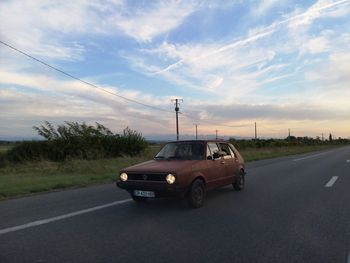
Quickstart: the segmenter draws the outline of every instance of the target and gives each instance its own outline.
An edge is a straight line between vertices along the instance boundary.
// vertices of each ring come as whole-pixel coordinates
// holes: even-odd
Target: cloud
[[[19,123],[24,119],[36,121],[50,120],[56,123],[60,121],[69,120],[76,120],[92,122],[98,122],[102,121],[110,123],[115,128],[119,126],[142,127],[152,124],[153,127],[157,127],[161,130],[167,130],[171,115],[166,113],[158,114],[159,112],[146,108],[136,104],[132,104],[102,91],[102,90],[90,87],[77,81],[64,81],[43,75],[33,74],[22,74],[4,71],[0,71],[0,77],[2,81],[0,92],[0,112],[7,112],[0,117],[7,124],[10,118],[12,123]],[[124,91],[116,88],[103,86],[104,89],[110,92],[115,92],[130,99],[141,100],[146,103],[156,105],[164,106],[164,101],[170,101],[170,99],[156,98],[149,94],[141,94],[137,91],[128,90]]]
[[[167,71],[176,69],[178,67],[191,62],[199,60],[203,60],[223,52],[234,49],[238,49],[245,46],[249,45],[263,38],[265,38],[276,32],[277,30],[281,29],[281,26],[298,27],[307,24],[311,24],[311,22],[318,18],[322,17],[326,17],[329,15],[326,11],[330,11],[333,16],[337,11],[350,4],[350,0],[342,0],[338,1],[319,1],[313,5],[304,12],[295,14],[289,17],[283,19],[279,21],[274,22],[268,26],[254,29],[249,31],[248,35],[246,37],[224,45],[215,49],[209,49],[205,52],[201,53],[200,55],[188,56],[182,58],[176,62],[169,65],[156,73],[162,73]],[[344,11],[338,14],[345,15]]]
[[[126,34],[140,42],[147,42],[152,41],[153,38],[170,31],[182,24],[185,19],[200,7],[191,1],[173,1],[157,1],[154,5],[153,2],[149,2],[141,9],[132,10],[131,12],[126,15],[121,15],[115,19],[115,24]]]
[[[319,1],[304,10],[297,9],[288,15],[284,15],[279,19],[267,26],[254,27],[247,30],[246,36],[227,43],[223,41],[203,41],[199,43],[171,43],[164,41],[155,47],[140,49],[138,54],[127,58],[130,63],[135,65],[135,61],[142,62],[134,69],[150,76],[160,78],[196,91],[201,91],[225,104],[229,104],[239,101],[247,101],[250,97],[254,97],[256,92],[281,81],[289,83],[301,81],[310,68],[317,65],[328,57],[316,57],[326,54],[330,55],[343,44],[333,42],[339,31],[333,28],[329,29],[325,28],[315,30],[316,24],[312,28],[314,20],[322,18],[334,18],[335,14],[344,15],[344,11],[338,12],[349,6],[350,0],[344,1]],[[310,87],[292,97],[296,100],[304,97]],[[269,92],[264,98],[269,97],[271,101],[277,96]]]
[[[328,94],[336,91],[340,91],[343,93],[343,97],[345,96],[345,92],[349,93],[350,79],[349,69],[350,61],[350,49],[346,52],[340,52],[334,53],[330,55],[330,59],[328,63],[324,63],[321,69],[308,71],[306,75],[307,80],[312,83],[316,83],[319,87],[323,89],[322,95],[325,91]]]
[[[260,105],[244,104],[233,104],[231,105],[213,105],[205,107],[205,111],[212,116],[216,118],[220,118],[219,120],[267,120],[287,120],[291,121],[296,120],[300,121],[309,120],[330,120],[339,119],[343,120],[347,119],[346,114],[339,114],[339,111],[321,107],[318,105],[298,105],[292,104],[288,105],[264,104]]]
[[[191,131],[194,122],[185,115],[193,115],[202,122],[201,127],[212,131],[215,125],[205,122],[211,120],[219,124],[232,125],[244,132],[246,123],[254,118],[279,131],[279,126],[292,124],[296,126],[310,122],[335,121],[339,124],[344,120],[349,108],[347,99],[350,95],[347,88],[350,84],[348,70],[350,63],[349,56],[350,38],[347,29],[350,0],[318,1],[307,7],[302,2],[290,13],[273,13],[281,3],[274,0],[260,1],[257,5],[256,14],[264,17],[264,21],[276,20],[268,25],[257,24],[257,19],[241,21],[246,14],[236,14],[234,26],[220,15],[242,10],[243,2],[235,1],[239,9],[235,5],[219,8],[221,3],[189,1],[104,1],[100,0],[88,1],[78,0],[73,2],[16,0],[0,2],[1,39],[43,60],[89,80],[96,66],[89,63],[74,63],[85,59],[85,55],[95,58],[104,52],[96,53],[88,43],[94,42],[94,49],[113,49],[113,55],[104,61],[118,72],[120,78],[102,76],[95,72],[95,83],[108,83],[102,86],[107,91],[173,111],[169,96],[162,96],[146,90],[140,79],[150,81],[146,85],[165,83],[164,93],[184,98],[181,120],[182,129]],[[37,67],[1,46],[0,51],[0,110],[7,113],[1,116],[3,121],[18,127],[23,123],[38,122],[47,118],[56,121],[76,119],[92,122],[101,120],[119,129],[124,126],[138,127],[146,133],[156,133],[173,132],[173,114],[164,114],[127,102],[107,93],[84,85],[76,81],[68,81],[45,68]],[[201,28],[197,27],[196,20],[204,13],[208,15]],[[216,28],[215,33],[208,30],[213,25],[226,29]],[[223,21],[214,21],[218,16]],[[102,46],[108,41],[109,47]]]
[[[0,4],[1,19],[0,17],[1,31],[1,39],[14,45],[20,49],[27,51],[33,55],[42,57],[48,59],[73,60],[80,60],[84,51],[84,46],[74,41],[67,42],[61,38],[68,33],[87,31],[86,25],[90,19],[86,19],[87,8],[82,1],[66,2],[49,2],[40,0],[36,1],[31,1],[25,0],[23,1],[2,1]]]
[[[0,1],[0,9],[1,39],[35,56],[52,60],[74,61],[83,59],[86,45],[81,39],[82,37],[111,36],[125,35],[141,42],[149,42],[155,37],[167,33],[182,24],[185,19],[200,7],[191,1],[155,1],[144,3],[139,3],[139,8],[130,7],[126,1],[120,0],[112,0],[104,1],[100,0],[92,1],[79,0],[75,1],[52,1],[48,2],[43,0],[34,1],[26,0]]]
[[[276,6],[278,6],[283,4],[287,1],[277,0],[263,0],[258,2],[260,3],[256,6],[251,7],[253,8],[252,13],[255,15],[260,16],[265,14],[271,9]]]

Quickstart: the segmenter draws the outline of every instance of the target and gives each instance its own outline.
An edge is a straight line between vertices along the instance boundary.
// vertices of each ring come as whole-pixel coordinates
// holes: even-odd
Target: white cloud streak
[[[323,16],[327,16],[327,13],[322,13],[323,11],[332,10],[337,7],[343,7],[343,4],[349,4],[350,2],[349,0],[342,0],[338,1],[319,1],[306,10],[306,11],[288,18],[275,22],[268,26],[257,30],[252,32],[245,38],[223,46],[214,50],[210,51],[199,56],[189,57],[183,58],[172,64],[171,64],[157,72],[154,73],[160,74],[170,70],[173,70],[185,63],[193,62],[198,60],[202,60],[228,50],[237,48],[248,45],[259,40],[260,39],[269,36],[278,30],[281,26],[286,25],[292,27],[304,25],[309,24],[314,20]]]

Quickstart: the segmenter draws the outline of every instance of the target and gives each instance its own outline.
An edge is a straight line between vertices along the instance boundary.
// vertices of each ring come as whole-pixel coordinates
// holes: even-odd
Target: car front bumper
[[[182,196],[187,192],[187,188],[185,187],[180,187],[176,185],[169,185],[168,183],[164,182],[156,182],[134,181],[127,181],[125,182],[121,181],[117,181],[116,184],[118,187],[127,191],[131,194],[132,194],[134,190],[136,190],[151,191],[155,193],[155,197],[163,197],[178,196]]]

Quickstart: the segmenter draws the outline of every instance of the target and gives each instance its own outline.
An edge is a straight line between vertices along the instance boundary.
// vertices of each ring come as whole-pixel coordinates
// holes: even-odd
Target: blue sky
[[[0,2],[0,40],[71,74],[111,92],[169,111],[173,111],[172,98],[181,98],[180,134],[194,134],[194,123],[198,123],[200,135],[214,134],[217,128],[222,136],[254,136],[254,122],[258,122],[258,135],[266,137],[286,137],[289,127],[295,136],[318,136],[331,133],[337,136],[350,137],[349,111],[350,113],[350,0],[335,0],[291,1],[285,0],[241,1],[125,1],[121,0],[99,1],[79,1],[9,0]],[[158,111],[129,102],[60,74],[0,44],[0,138],[36,136],[31,126],[42,124],[45,119],[57,125],[65,121],[84,121],[90,124],[100,122],[118,133],[127,126],[148,135],[175,134],[175,114],[167,111]]]

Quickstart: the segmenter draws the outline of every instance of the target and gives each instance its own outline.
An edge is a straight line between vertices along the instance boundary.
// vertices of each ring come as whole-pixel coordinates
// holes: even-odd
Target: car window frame
[[[212,154],[209,146],[207,142],[206,149],[206,160],[213,160],[213,154]]]
[[[212,159],[213,160],[217,160],[221,159],[221,157],[219,158],[214,158],[214,153],[216,152],[213,152],[209,145],[211,144],[215,144],[218,150],[219,153],[220,149],[219,145],[215,142],[207,142],[207,146],[208,146],[211,153]]]

